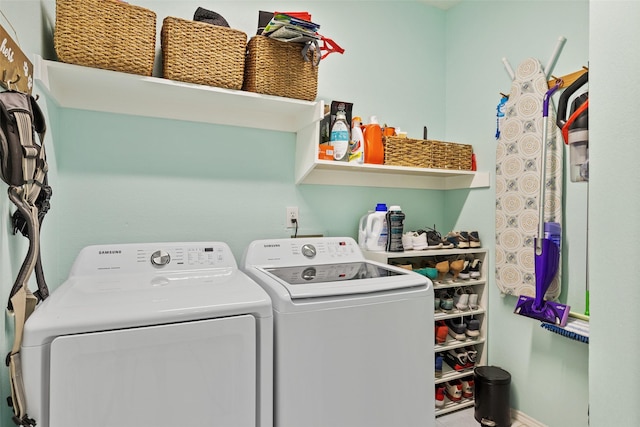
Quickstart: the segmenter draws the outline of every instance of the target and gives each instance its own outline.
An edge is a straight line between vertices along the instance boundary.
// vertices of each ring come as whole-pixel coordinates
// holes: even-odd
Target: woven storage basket
[[[168,79],[238,90],[242,88],[247,36],[244,32],[226,27],[172,17],[166,17],[163,21],[161,36],[163,67],[163,76]]]
[[[56,23],[54,33],[54,46],[59,60],[63,62],[104,69],[148,76],[152,74],[155,55],[156,31],[156,14],[150,10],[115,0],[56,0]]]
[[[271,39],[264,36],[255,36],[248,42],[243,89],[252,92],[311,101],[315,100],[317,93],[318,66],[314,66],[310,61],[305,61],[301,54],[303,45],[296,43],[289,43]],[[318,51],[313,53],[318,56]]]
[[[426,168],[464,170],[472,170],[472,157],[473,149],[471,145],[437,141],[394,137],[385,137],[383,141],[385,150],[384,161],[384,165],[402,166]]]

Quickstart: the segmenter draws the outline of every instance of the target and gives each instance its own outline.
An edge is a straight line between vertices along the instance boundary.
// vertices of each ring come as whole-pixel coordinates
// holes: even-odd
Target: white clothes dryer
[[[253,241],[246,251],[240,267],[267,291],[272,301],[274,316],[274,426],[279,427],[429,427],[435,425],[434,404],[434,359],[433,292],[432,283],[425,277],[410,271],[365,259],[355,241],[350,238],[300,238]]]
[[[120,244],[86,247],[81,251],[72,267],[69,278],[40,305],[26,322],[21,352],[28,413],[42,427],[171,427],[189,425],[237,427],[272,427],[272,379],[273,323],[270,299],[264,290],[237,268],[236,262],[228,246],[219,242],[192,243]]]

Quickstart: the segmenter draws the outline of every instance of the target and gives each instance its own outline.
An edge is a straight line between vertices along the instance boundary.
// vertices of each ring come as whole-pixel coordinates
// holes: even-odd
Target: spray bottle
[[[349,157],[349,162],[354,162],[358,164],[364,163],[364,139],[361,127],[362,127],[362,119],[357,116],[352,119],[351,140],[349,147],[350,154]]]

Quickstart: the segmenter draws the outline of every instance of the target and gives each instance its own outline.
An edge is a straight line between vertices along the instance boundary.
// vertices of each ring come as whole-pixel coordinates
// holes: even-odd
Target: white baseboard
[[[534,419],[520,411],[519,410],[511,409],[511,414],[512,420],[517,421],[524,424],[528,427],[547,427],[547,426]]]

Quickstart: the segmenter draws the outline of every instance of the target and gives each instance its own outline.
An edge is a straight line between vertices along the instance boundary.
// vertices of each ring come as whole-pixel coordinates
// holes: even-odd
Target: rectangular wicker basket
[[[289,43],[271,39],[264,36],[255,36],[248,42],[243,90],[264,94],[311,101],[315,100],[317,92],[318,66],[314,66],[311,61],[305,61],[302,55],[302,49],[304,45],[297,43]],[[318,56],[318,51],[313,53]]]
[[[155,55],[156,31],[156,14],[151,10],[115,0],[56,0],[56,22],[54,32],[54,45],[59,61],[85,66],[148,76],[152,74]]]
[[[465,170],[471,170],[473,149],[471,145],[431,140],[425,140],[395,137],[384,137],[383,141],[385,150],[384,159],[384,165],[442,169]]]
[[[168,79],[238,90],[242,88],[247,36],[244,32],[226,27],[172,17],[165,17],[161,32],[161,41],[163,65],[163,76]]]

